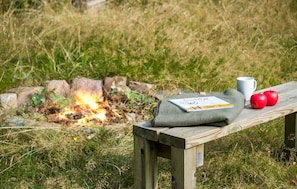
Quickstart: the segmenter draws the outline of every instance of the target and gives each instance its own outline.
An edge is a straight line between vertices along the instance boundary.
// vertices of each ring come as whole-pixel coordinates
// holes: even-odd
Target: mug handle
[[[257,82],[258,81],[254,80],[254,87],[253,91],[255,91],[257,87]]]

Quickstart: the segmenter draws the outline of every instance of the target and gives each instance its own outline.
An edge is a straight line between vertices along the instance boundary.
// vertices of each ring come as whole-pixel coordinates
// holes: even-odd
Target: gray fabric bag
[[[241,93],[234,89],[228,89],[223,92],[219,92],[209,93],[202,95],[199,93],[186,93],[167,98],[160,101],[154,112],[154,118],[152,121],[152,127],[170,127],[193,126],[203,125],[224,126],[229,124],[240,114],[244,107],[244,97]],[[215,96],[224,100],[234,105],[232,108],[217,109],[207,110],[192,112],[187,112],[167,100],[180,98],[199,97],[203,96]]]

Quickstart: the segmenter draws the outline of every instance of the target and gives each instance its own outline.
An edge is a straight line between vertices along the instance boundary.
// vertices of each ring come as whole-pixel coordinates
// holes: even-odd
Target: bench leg
[[[297,133],[297,113],[293,113],[286,116],[285,117],[285,144],[286,148],[291,149],[296,151],[297,149],[297,139],[296,141]]]
[[[197,166],[201,166],[203,163],[203,153],[204,147],[205,146],[201,145],[200,146],[191,148],[189,149],[181,149],[173,147],[171,148],[171,152],[172,174],[172,188],[175,189],[195,189],[196,187],[196,168]]]
[[[297,150],[297,138],[296,140],[297,134],[297,113],[293,113],[286,116],[285,117],[285,142],[284,140],[285,145],[281,152],[280,157],[283,160],[287,160],[291,161],[291,160],[295,161],[296,160]]]
[[[136,136],[134,136],[134,188],[137,189],[158,189],[157,170],[158,170],[157,165],[157,154],[156,143],[152,141],[146,140],[140,137]]]

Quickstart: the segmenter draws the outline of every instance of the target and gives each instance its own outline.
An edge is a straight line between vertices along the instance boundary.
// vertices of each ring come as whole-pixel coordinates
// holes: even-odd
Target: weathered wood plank
[[[201,150],[203,150],[203,145],[200,146],[187,149],[182,149],[173,147],[171,148],[171,152],[172,160],[171,158],[172,174],[172,188],[175,189],[191,189],[196,188],[196,170],[197,162],[202,160],[196,158],[202,156],[197,156],[198,153],[201,153]]]
[[[172,157],[171,161],[172,165],[172,188],[175,189],[192,189],[196,188],[196,160],[197,162],[196,155],[196,148],[184,149],[183,149],[172,147],[171,152],[172,150]]]
[[[170,128],[164,127],[152,127],[150,121],[145,121],[147,122],[142,122],[138,123],[133,126],[133,134],[152,141],[158,141],[158,136],[161,131],[164,131]]]
[[[286,84],[273,87],[269,88],[279,91],[279,101],[277,105],[270,107],[266,107],[260,110],[256,110],[249,108],[244,109],[243,111],[233,123],[227,126],[223,127],[200,126],[198,127],[178,127],[161,131],[159,135],[159,141],[164,144],[174,146],[178,148],[186,149],[198,145],[223,137],[235,132],[255,126],[292,113],[297,111],[297,82],[291,82]]]
[[[297,88],[297,81],[292,81],[290,82],[286,82],[288,83],[281,84],[267,88],[256,91],[259,92],[264,92],[266,90],[270,89],[278,91],[278,93],[283,93],[290,90],[295,89]]]
[[[297,151],[297,138],[296,140],[297,132],[297,113],[293,113],[288,115],[285,117],[285,139],[284,144],[285,142],[285,148],[291,149],[292,150],[293,148],[293,151]]]
[[[204,144],[203,144],[196,146],[196,167],[200,167],[204,165]]]
[[[220,127],[204,126],[201,126],[197,127],[180,127],[172,128],[163,132],[160,133],[159,138],[159,142],[170,146],[176,146],[174,147],[185,149],[190,147],[187,143],[190,138],[200,139],[202,141],[197,141],[197,145],[202,144],[209,140],[209,136],[212,136],[220,131],[221,129]]]
[[[142,150],[144,147],[144,139],[141,138],[137,136],[134,136],[134,163],[133,161],[134,167],[134,187],[135,189],[140,188],[144,188],[145,182],[144,184],[145,179],[144,168],[142,164],[143,164],[143,160],[144,156],[143,155]]]
[[[157,169],[158,171],[157,162],[157,154],[156,143],[142,138],[137,136],[134,136],[134,188],[137,189],[141,188],[146,189],[156,189],[158,188]]]
[[[167,159],[171,159],[171,148],[170,146],[159,143],[157,143],[157,150],[158,154],[157,152],[158,157],[162,157]]]

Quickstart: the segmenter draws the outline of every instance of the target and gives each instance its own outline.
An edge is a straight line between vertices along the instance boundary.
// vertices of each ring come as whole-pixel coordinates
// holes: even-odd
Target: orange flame
[[[64,110],[59,116],[60,119],[67,120],[69,119],[69,115],[75,115],[79,114],[76,119],[78,123],[83,123],[90,120],[99,120],[103,123],[106,119],[106,115],[107,111],[105,108],[109,108],[109,105],[107,101],[104,101],[103,97],[96,94],[92,94],[91,92],[85,91],[77,91],[74,96],[75,98],[75,106],[71,108],[65,108]]]

